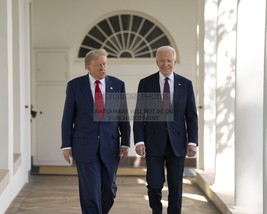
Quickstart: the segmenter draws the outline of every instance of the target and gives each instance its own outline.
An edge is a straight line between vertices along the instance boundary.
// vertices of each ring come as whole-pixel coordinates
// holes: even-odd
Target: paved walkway
[[[15,199],[5,214],[59,214],[63,213],[76,214],[80,214],[79,200],[78,191],[77,176],[65,176],[43,175],[32,175],[30,178],[30,182],[26,185]],[[145,177],[143,175],[139,176],[127,176],[123,175],[117,177],[118,190],[114,205],[110,213],[111,214],[147,214],[151,213],[148,203],[148,199],[146,189]],[[184,177],[183,200],[183,214],[221,214],[202,192],[194,182],[194,176],[185,177]],[[167,187],[165,187],[163,191],[163,197],[164,213],[166,213],[167,199]]]

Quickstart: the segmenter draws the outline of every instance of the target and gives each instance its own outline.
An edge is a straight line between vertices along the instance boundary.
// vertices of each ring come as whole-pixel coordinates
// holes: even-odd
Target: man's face
[[[172,52],[170,51],[161,51],[156,59],[156,62],[159,69],[162,74],[166,77],[170,75],[174,69],[176,62],[176,60],[175,60]]]
[[[87,69],[88,71],[94,79],[99,80],[103,79],[106,75],[107,69],[107,57],[103,56],[99,56],[101,57],[94,58],[91,62],[90,65],[87,66]]]

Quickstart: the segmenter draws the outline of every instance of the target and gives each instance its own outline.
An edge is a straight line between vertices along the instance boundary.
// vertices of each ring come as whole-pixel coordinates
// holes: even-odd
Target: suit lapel
[[[114,88],[113,83],[107,75],[105,78],[106,89],[105,90],[105,109],[112,110],[114,107],[114,103],[112,103],[113,98],[111,97],[113,93],[119,93],[114,91],[115,87]]]
[[[109,79],[107,75],[105,79],[106,87],[106,91],[107,95],[109,93],[114,93],[114,87],[111,81],[110,82],[110,77]]]
[[[155,83],[151,84],[152,89],[151,87],[151,93],[152,91],[155,95],[159,95],[159,98],[161,99],[157,99],[157,103],[156,104],[154,99],[153,104],[154,105],[156,106],[151,106],[149,107],[155,108],[159,108],[163,109],[163,101],[161,95],[160,85],[159,78],[159,71],[156,73],[155,73],[152,80]]]
[[[154,91],[156,93],[160,93],[160,89],[159,76],[159,72],[158,72],[156,73],[155,73],[153,81],[155,82],[155,84],[151,84],[152,88],[153,86],[152,91]]]
[[[182,85],[182,81],[181,83],[179,76],[178,75],[174,73],[174,92],[173,101],[177,100],[178,99],[182,96],[183,96],[182,87],[183,89]],[[175,104],[175,102],[172,103]]]
[[[94,103],[91,89],[89,80],[89,76],[87,75],[86,74],[82,80],[81,88],[82,94],[84,97],[89,106],[89,109],[93,109],[93,107]]]

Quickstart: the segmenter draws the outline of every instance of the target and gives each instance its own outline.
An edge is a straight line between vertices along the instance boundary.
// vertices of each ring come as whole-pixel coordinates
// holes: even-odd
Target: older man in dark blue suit
[[[167,170],[167,182],[169,192],[167,214],[177,214],[181,213],[182,201],[182,192],[184,164],[186,155],[192,157],[196,155],[196,148],[198,144],[198,120],[193,89],[191,81],[173,72],[176,62],[176,52],[172,47],[164,46],[158,49],[156,55],[156,62],[160,71],[139,81],[138,96],[136,107],[134,124],[133,128],[134,132],[134,138],[137,155],[146,156],[147,172],[146,176],[149,201],[153,214],[162,214],[162,205],[161,201],[162,195],[162,190],[165,180],[165,165]]]
[[[62,121],[62,143],[63,155],[67,162],[71,163],[72,157],[75,161],[78,174],[81,210],[83,214],[107,214],[113,205],[116,194],[117,187],[115,182],[118,165],[121,157],[123,159],[127,157],[130,144],[130,124],[129,124],[124,82],[114,77],[106,75],[107,57],[107,53],[104,49],[90,51],[85,58],[85,68],[89,71],[87,75],[76,78],[68,82],[64,109]]]

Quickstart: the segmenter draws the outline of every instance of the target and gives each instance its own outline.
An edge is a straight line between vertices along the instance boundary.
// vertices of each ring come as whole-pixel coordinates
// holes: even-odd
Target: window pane
[[[137,15],[129,14],[118,14],[120,15],[115,15],[103,20],[96,24],[93,28],[89,30],[88,34],[84,37],[78,53],[78,57],[84,57],[87,52],[93,49],[104,48],[109,53],[109,57],[114,58],[154,58],[157,48],[163,45],[170,45],[170,41],[163,31],[154,23],[152,21]]]

